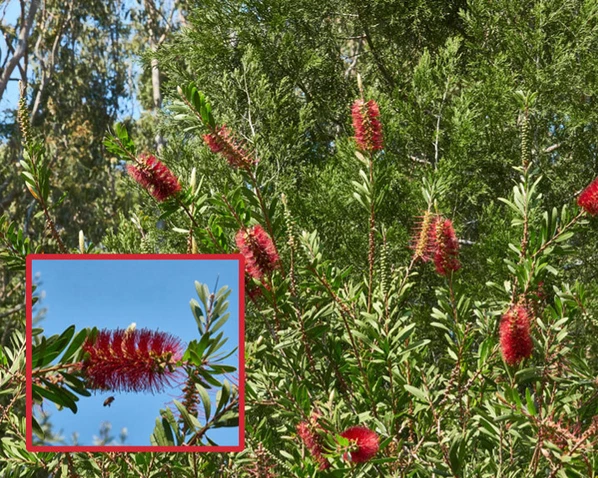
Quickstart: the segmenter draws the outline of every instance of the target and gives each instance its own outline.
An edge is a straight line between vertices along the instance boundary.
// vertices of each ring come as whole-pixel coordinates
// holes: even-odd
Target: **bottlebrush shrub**
[[[558,191],[569,203],[552,204],[553,194],[543,194],[554,181],[544,181],[536,168],[551,171],[549,163],[532,153],[531,146],[545,143],[545,128],[533,125],[534,95],[517,93],[518,106],[508,112],[520,118],[521,160],[512,172],[514,187],[477,214],[454,193],[460,178],[446,176],[455,163],[445,164],[444,155],[454,154],[445,125],[465,116],[447,115],[455,97],[451,86],[442,110],[432,108],[436,155],[429,154],[430,144],[414,144],[410,137],[396,141],[405,118],[396,116],[384,131],[388,141],[384,153],[374,154],[383,143],[364,133],[381,117],[364,102],[345,112],[356,120],[355,131],[327,141],[344,167],[334,169],[334,189],[326,196],[308,173],[293,182],[279,177],[266,148],[259,164],[228,168],[223,176],[183,186],[175,201],[160,203],[153,222],[139,227],[124,219],[117,235],[105,241],[107,250],[136,252],[136,245],[153,233],[152,247],[161,252],[184,252],[191,242],[202,253],[229,253],[246,247],[252,258],[263,256],[268,267],[256,262],[253,267],[268,283],[247,301],[246,392],[246,449],[240,454],[177,455],[125,458],[102,462],[104,472],[118,476],[122,466],[142,477],[148,474],[148,468],[214,476],[341,476],[460,477],[595,476],[598,436],[596,398],[598,370],[595,307],[579,272],[593,264],[591,254],[575,247],[593,213],[585,193],[574,204],[575,191],[586,186],[593,178],[577,178],[572,191]],[[215,133],[218,123],[206,97],[192,84],[180,87],[179,100],[172,99],[170,120],[180,128],[179,145]],[[111,152],[124,160],[136,152],[134,142],[116,127]],[[190,384],[208,379],[188,373],[183,399],[192,408],[200,406]],[[331,206],[321,218],[315,203],[333,196],[344,201],[342,214]],[[264,244],[250,244],[249,230],[259,224]],[[73,455],[73,466],[89,469],[89,457]],[[242,131],[229,130],[230,137],[249,137],[256,121]],[[214,162],[203,146],[199,154],[186,160]],[[337,230],[359,239],[349,245],[339,240]],[[426,210],[410,245],[408,230]],[[403,210],[412,213],[407,220],[396,210],[399,196]],[[19,246],[6,253],[17,265]],[[400,170],[400,182],[387,173]],[[414,196],[422,177],[422,196]],[[157,206],[147,201],[146,215]],[[318,409],[317,424],[309,417]],[[423,261],[434,262],[436,272]],[[542,288],[541,301],[533,297]],[[66,467],[66,458],[54,457]],[[183,354],[183,363],[194,357]],[[330,125],[317,125],[330,132]]]

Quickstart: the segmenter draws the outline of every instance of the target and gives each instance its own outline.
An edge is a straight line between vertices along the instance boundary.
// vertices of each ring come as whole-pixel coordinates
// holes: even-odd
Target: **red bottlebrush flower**
[[[235,238],[237,246],[244,257],[246,262],[245,268],[247,273],[251,276],[259,280],[266,274],[271,272],[277,268],[280,260],[274,244],[271,238],[265,230],[258,224],[249,229],[242,229],[238,231]]]
[[[584,209],[588,214],[593,215],[598,215],[598,177],[593,182],[588,185],[582,192],[578,198],[577,203],[580,207]]]
[[[330,464],[323,455],[322,441],[320,436],[317,433],[315,429],[318,427],[317,422],[317,416],[313,415],[311,420],[314,424],[307,422],[301,422],[297,427],[297,433],[314,459],[319,465],[319,470],[321,471],[330,468]]]
[[[176,177],[166,166],[152,155],[141,155],[138,159],[140,164],[130,165],[127,166],[127,170],[130,176],[153,196],[157,200],[161,202],[172,196],[181,190],[181,186]]]
[[[426,211],[421,219],[421,222],[417,225],[411,246],[414,251],[414,258],[419,258],[425,262],[429,261],[434,252],[435,234],[435,216],[428,211]]]
[[[380,113],[377,103],[373,100],[366,102],[361,99],[357,99],[352,106],[352,116],[356,142],[359,149],[372,152],[383,149],[383,143],[382,126],[379,120]]]
[[[339,435],[355,443],[356,449],[348,454],[349,456],[345,455],[345,459],[355,463],[363,463],[375,456],[379,449],[379,437],[377,433],[365,427],[360,426],[350,427]]]
[[[214,129],[209,133],[203,136],[204,141],[213,153],[219,153],[224,156],[230,165],[237,168],[248,169],[253,165],[258,163],[258,159],[252,156],[245,148],[242,142],[237,141],[225,125]]]
[[[459,245],[452,223],[449,219],[439,219],[435,220],[434,261],[437,273],[443,276],[447,276],[461,267],[458,257]]]
[[[83,346],[86,356],[82,363],[81,370],[86,377],[89,388],[94,389],[117,391],[132,391],[137,392],[144,391],[155,392],[163,390],[177,374],[174,368],[176,363],[182,356],[183,352],[181,343],[179,339],[165,332],[142,329],[127,330],[119,329],[112,331],[104,329],[98,332],[97,336],[88,338]]]
[[[503,356],[506,363],[510,365],[515,365],[523,359],[531,356],[533,348],[533,344],[530,333],[530,319],[528,310],[519,304],[510,309],[503,315],[500,326],[500,343]]]

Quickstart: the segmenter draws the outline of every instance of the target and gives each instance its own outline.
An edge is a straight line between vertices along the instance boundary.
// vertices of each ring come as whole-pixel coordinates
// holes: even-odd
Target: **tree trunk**
[[[7,86],[13,71],[27,52],[28,41],[32,24],[39,6],[39,0],[31,0],[29,10],[27,14],[27,19],[23,18],[22,26],[19,32],[18,40],[16,48],[12,56],[8,62],[5,69],[0,76],[0,100],[2,98]],[[25,14],[23,9],[23,11],[23,17]]]

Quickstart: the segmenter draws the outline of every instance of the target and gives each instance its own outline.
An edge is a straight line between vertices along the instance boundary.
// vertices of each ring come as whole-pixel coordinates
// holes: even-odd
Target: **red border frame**
[[[224,452],[239,452],[245,449],[245,360],[244,354],[245,344],[245,326],[244,315],[245,311],[244,270],[244,257],[240,254],[70,254],[29,254],[26,259],[26,450],[32,452]],[[172,447],[148,446],[34,446],[32,434],[32,372],[31,368],[32,350],[32,260],[239,260],[238,276],[239,280],[239,396],[239,446],[176,446]]]

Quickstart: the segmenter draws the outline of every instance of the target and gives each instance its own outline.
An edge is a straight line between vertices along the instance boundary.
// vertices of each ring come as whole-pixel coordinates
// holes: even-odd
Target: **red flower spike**
[[[530,319],[528,310],[519,304],[510,309],[503,315],[500,326],[500,344],[503,357],[506,363],[510,365],[515,365],[523,359],[531,356],[533,348],[533,344],[530,333]]]
[[[355,463],[360,463],[367,462],[376,455],[379,449],[379,437],[377,433],[365,427],[360,426],[350,427],[339,435],[355,443],[356,446],[356,450],[352,451],[343,458]]]
[[[235,239],[237,246],[244,257],[246,262],[246,273],[259,280],[265,275],[277,268],[280,260],[274,244],[271,238],[265,230],[258,224],[249,229],[240,229],[236,235]]]
[[[313,415],[310,421],[314,423],[302,422],[297,426],[297,433],[303,442],[313,458],[319,465],[319,470],[322,471],[330,468],[330,464],[323,455],[323,451],[321,443],[321,438],[314,429],[318,427],[317,422],[317,416]]]
[[[435,248],[434,257],[434,261],[437,273],[443,276],[447,276],[461,267],[458,257],[459,245],[452,223],[449,219],[436,219],[434,227],[435,233],[434,244]]]
[[[176,177],[166,166],[152,155],[141,155],[138,159],[140,164],[130,165],[127,166],[128,174],[157,200],[161,203],[181,190],[181,186]]]
[[[584,209],[588,214],[593,215],[598,215],[598,177],[593,182],[588,185],[582,192],[578,198],[577,203],[580,207]]]
[[[183,355],[182,345],[179,339],[165,332],[143,329],[125,330],[119,329],[112,331],[104,329],[100,331],[95,338],[89,337],[83,345],[86,356],[80,367],[87,380],[88,388],[95,389],[117,391],[131,391],[135,392],[148,391],[154,393],[162,390],[170,384],[170,380],[178,376],[177,372],[174,368],[176,363]]]
[[[258,159],[247,152],[243,144],[235,139],[227,127],[224,125],[214,129],[209,133],[203,136],[204,141],[213,153],[219,153],[224,156],[230,165],[236,168],[248,169],[253,165],[258,163]]]
[[[352,116],[356,142],[359,149],[372,152],[383,149],[383,143],[382,126],[379,120],[380,113],[377,103],[373,100],[366,102],[361,99],[357,99],[352,106]]]

